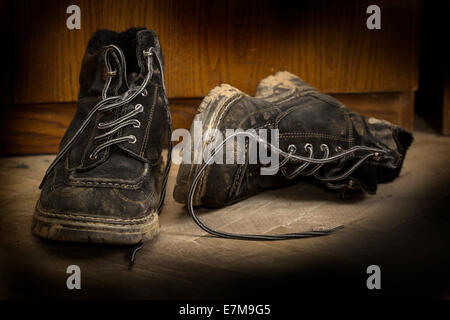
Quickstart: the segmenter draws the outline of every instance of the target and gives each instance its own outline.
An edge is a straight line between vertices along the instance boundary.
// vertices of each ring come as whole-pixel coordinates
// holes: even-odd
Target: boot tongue
[[[161,50],[159,40],[155,32],[151,30],[142,30],[137,33],[136,40],[137,40],[136,47],[136,54],[138,61],[138,63],[142,73],[146,72],[146,59],[144,56],[143,51],[153,47],[157,55],[161,56]]]
[[[92,53],[86,52],[83,59],[82,64],[79,80],[80,86],[80,90],[79,97],[80,99],[88,97],[100,97],[105,83],[105,79],[104,74],[106,70],[104,61],[104,57],[102,54],[102,50]]]
[[[101,96],[106,83],[108,70],[105,58],[105,48],[94,53],[86,52],[82,64],[79,81],[80,83],[80,93],[79,98],[95,97],[99,97]],[[112,71],[116,71],[108,88],[107,96],[113,96],[118,94],[123,82],[123,70],[119,58],[116,54],[108,54],[108,60]]]
[[[80,78],[80,94],[78,108],[79,117],[84,119],[102,98],[103,91],[108,78],[108,72],[114,72],[110,82],[106,93],[106,97],[113,97],[123,94],[128,89],[124,80],[124,66],[121,60],[122,50],[117,46],[114,48],[109,47],[109,53],[107,47],[103,47],[95,52],[87,51],[84,58]],[[89,153],[93,151],[101,142],[97,142],[91,138],[97,136],[105,132],[96,127],[99,122],[107,123],[113,121],[121,115],[123,105],[113,110],[108,111],[98,112],[94,115],[94,118],[81,133],[77,143],[72,146],[69,155],[69,168],[82,168],[91,167],[105,160],[111,151],[110,148],[105,148],[101,153],[97,159],[90,158]],[[95,102],[84,98],[96,98]],[[75,123],[74,126],[78,127],[80,123]]]
[[[137,72],[133,72],[129,74],[127,78],[128,84],[130,84],[130,85],[134,83],[139,82],[138,79],[140,78],[138,73]]]

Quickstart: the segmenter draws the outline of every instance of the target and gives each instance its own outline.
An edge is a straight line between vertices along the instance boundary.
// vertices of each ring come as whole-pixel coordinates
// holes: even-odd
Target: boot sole
[[[102,218],[60,213],[48,212],[43,209],[38,200],[33,218],[32,227],[32,233],[39,237],[54,240],[65,241],[116,244],[122,245],[135,244],[141,241],[149,240],[157,236],[160,231],[160,227],[158,215],[156,211],[151,211],[147,216],[137,219],[124,219]]]
[[[222,84],[211,91],[198,108],[194,121],[202,121],[203,130],[210,128],[216,128],[222,116],[233,102],[241,98],[244,94],[231,86]],[[176,202],[180,203],[187,204],[187,198],[189,190],[193,180],[201,165],[197,164],[181,164],[177,176],[177,181],[174,189],[173,196]],[[200,205],[201,201],[200,196],[202,188],[206,183],[209,170],[206,168],[201,177],[193,200],[193,205]],[[216,96],[230,90],[231,87],[232,91],[226,94],[227,97],[223,100],[224,102],[213,107],[211,104]],[[202,150],[204,150],[208,141],[202,141]]]

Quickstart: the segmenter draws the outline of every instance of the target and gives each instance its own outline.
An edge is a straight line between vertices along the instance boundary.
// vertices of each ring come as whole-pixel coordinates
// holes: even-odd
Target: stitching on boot
[[[91,220],[108,221],[113,221],[122,222],[120,221],[129,222],[138,222],[148,220],[157,212],[152,210],[149,214],[143,217],[139,218],[126,219],[114,218],[105,218],[89,216],[84,213],[78,212],[72,212],[68,211],[59,213],[43,208],[39,200],[36,206],[36,210],[40,213],[45,215],[57,217],[66,217],[68,216],[73,218],[76,220],[82,218]],[[98,224],[102,222],[97,222]],[[93,222],[91,223],[97,223]]]
[[[151,108],[150,114],[146,131],[143,142],[141,148],[140,155],[142,158],[144,154],[144,150],[147,143],[149,133],[152,126],[152,122],[154,111],[156,107],[157,95],[159,92],[158,88],[159,87],[155,86],[154,97]]]

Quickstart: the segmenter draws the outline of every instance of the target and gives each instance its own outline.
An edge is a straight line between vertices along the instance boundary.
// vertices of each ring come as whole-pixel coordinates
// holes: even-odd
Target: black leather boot
[[[309,145],[312,141],[313,156],[320,149],[317,154],[322,152],[321,141],[326,144],[322,147],[328,150],[327,158],[337,155],[356,146],[378,148],[382,150],[372,157],[367,153],[362,152],[352,153],[342,158],[336,163],[324,164],[323,168],[319,169],[324,175],[315,172],[309,174],[307,169],[296,170],[295,166],[288,162],[288,167],[292,167],[291,174],[284,175],[289,179],[299,176],[309,176],[313,179],[302,178],[313,182],[319,182],[325,189],[341,191],[344,198],[356,192],[361,191],[371,194],[376,194],[377,184],[389,182],[399,176],[406,152],[413,140],[411,133],[387,121],[374,118],[367,118],[350,110],[337,100],[328,95],[319,92],[298,77],[285,71],[263,79],[258,86],[255,97],[265,100],[276,105],[284,110],[288,109],[289,115],[284,116],[286,128],[280,127],[280,146],[284,146],[284,151],[289,145],[302,146],[309,152]],[[295,134],[285,132],[291,131],[292,125],[298,128]],[[346,173],[340,177],[337,172]]]
[[[278,129],[278,146],[254,133],[240,134],[223,139],[219,144],[207,137],[203,142],[203,149],[207,149],[209,144],[214,144],[214,152],[225,148],[226,140],[241,135],[265,145],[279,156],[279,170],[273,175],[261,175],[261,163],[252,164],[249,160],[248,145],[236,144],[232,151],[236,153],[243,152],[247,154],[245,164],[217,164],[212,162],[200,164],[181,164],[174,192],[175,201],[187,204],[192,217],[204,230],[222,237],[245,239],[284,239],[324,235],[334,230],[284,235],[237,235],[213,230],[202,224],[195,214],[193,207],[199,205],[214,207],[227,205],[245,198],[267,189],[287,186],[300,180],[317,183],[330,190],[340,190],[346,196],[351,192],[363,192],[374,193],[378,183],[391,181],[399,174],[406,151],[412,141],[411,134],[399,127],[384,121],[365,117],[351,111],[335,99],[318,91],[295,76],[286,72],[282,72],[262,80],[259,86],[256,99],[228,85],[222,85],[212,90],[199,107],[195,120],[202,121],[203,129],[216,128],[224,134],[226,129],[241,129],[246,132],[262,129]]]
[[[47,171],[41,185],[42,191],[36,206],[32,227],[33,234],[44,238],[67,241],[88,241],[97,243],[132,244],[152,238],[159,233],[158,213],[162,206],[170,163],[170,143],[167,163],[164,169],[161,153],[163,147],[166,130],[171,131],[171,123],[164,83],[162,50],[156,33],[149,30],[133,28],[122,33],[99,29],[90,40],[84,57],[80,74],[80,87],[77,111],[61,142],[58,155]]]

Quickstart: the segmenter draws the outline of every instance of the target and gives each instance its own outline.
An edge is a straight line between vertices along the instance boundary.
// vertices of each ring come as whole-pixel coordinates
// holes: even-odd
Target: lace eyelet
[[[140,128],[141,126],[141,124],[139,120],[135,120],[136,122],[136,124],[132,126],[135,128]]]
[[[93,160],[97,159],[97,155],[94,155],[92,152],[89,157],[92,161]]]
[[[342,147],[338,146],[336,146],[335,149],[335,151],[339,153],[340,152],[342,151]]]
[[[115,70],[107,71],[106,74],[111,77],[115,77],[117,74],[117,70],[113,69]]]
[[[306,143],[304,146],[305,151],[312,150],[313,147],[311,143]]]
[[[292,153],[292,154],[296,152],[296,146],[294,145],[289,145],[288,148],[288,152]]]
[[[135,105],[135,110],[139,112],[143,112],[144,107],[142,106],[144,105],[138,104]]]
[[[129,143],[134,144],[136,143],[137,139],[134,135],[132,135],[128,138],[132,139],[128,141]]]
[[[144,57],[151,56],[153,55],[152,48],[147,49],[149,50],[143,50],[143,55]]]
[[[356,183],[355,182],[354,180],[349,180],[347,186],[349,189],[353,189],[354,188]]]
[[[379,152],[375,152],[374,156],[373,157],[374,162],[375,161],[379,161],[381,157]]]
[[[148,93],[147,89],[144,89],[141,93],[142,96],[146,97],[148,94]]]

